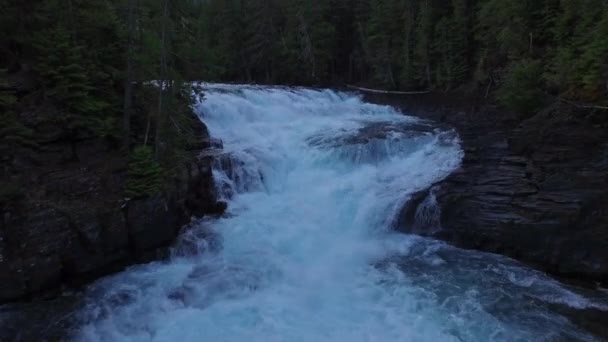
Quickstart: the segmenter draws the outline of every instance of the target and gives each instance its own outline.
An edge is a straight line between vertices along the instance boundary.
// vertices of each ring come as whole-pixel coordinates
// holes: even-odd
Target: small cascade
[[[223,153],[216,156],[213,165],[213,172],[216,183],[216,187],[221,198],[225,200],[232,198],[235,194],[253,191],[262,191],[264,188],[264,181],[262,172],[255,161],[255,157],[246,152],[238,153]]]
[[[197,258],[210,253],[216,253],[221,250],[222,242],[222,236],[210,228],[210,222],[206,219],[196,221],[182,229],[182,232],[175,243],[174,247],[171,250],[171,255],[172,259],[181,258]]]
[[[438,186],[434,186],[429,189],[410,195],[393,221],[393,226],[398,230],[408,233],[426,236],[432,236],[441,230],[441,209],[437,201],[436,194],[438,190]]]
[[[416,210],[414,231],[423,231],[431,234],[435,233],[441,229],[441,209],[437,202],[436,194],[436,189],[432,188],[429,194]]]

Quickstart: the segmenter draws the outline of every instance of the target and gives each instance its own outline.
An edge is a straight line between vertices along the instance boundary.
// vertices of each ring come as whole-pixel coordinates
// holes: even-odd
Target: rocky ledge
[[[606,111],[581,108],[566,104],[553,104],[534,115],[523,118],[500,110],[493,106],[466,99],[439,101],[426,98],[391,100],[406,112],[455,127],[460,135],[465,153],[462,167],[445,180],[426,191],[413,195],[403,210],[398,224],[401,231],[437,237],[462,247],[504,254],[537,267],[558,276],[578,281],[608,284],[608,117]],[[437,203],[437,217],[429,222],[416,222],[421,218],[428,219],[428,215],[416,215],[431,202]]]
[[[95,139],[81,141],[77,147],[78,160],[66,160],[66,156],[73,155],[72,147],[58,142],[47,141],[35,160],[19,160],[27,174],[27,188],[23,189],[24,199],[0,209],[0,303],[42,296],[54,296],[66,286],[78,286],[105,275],[118,271],[126,266],[161,257],[168,246],[173,242],[182,226],[194,216],[221,214],[227,205],[215,199],[210,157],[200,157],[200,150],[211,146],[207,128],[201,123],[197,131],[202,140],[190,151],[193,160],[180,168],[166,192],[153,197],[139,200],[124,199],[123,192],[126,176],[126,160],[117,150],[108,150],[104,143]]]

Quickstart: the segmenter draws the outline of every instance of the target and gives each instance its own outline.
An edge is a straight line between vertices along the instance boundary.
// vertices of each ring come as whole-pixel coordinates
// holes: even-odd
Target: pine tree
[[[136,16],[137,9],[135,0],[127,0],[126,31],[126,56],[124,94],[123,117],[123,126],[122,141],[123,147],[127,152],[130,148],[131,142],[131,119],[133,115],[133,103],[135,76],[135,46],[136,24],[137,17]]]
[[[539,109],[542,102],[543,94],[541,90],[542,70],[540,62],[526,59],[514,63],[508,73],[504,83],[499,90],[498,95],[499,101],[506,107],[522,115],[530,114]]]
[[[91,97],[90,94],[94,88],[90,77],[84,64],[85,60],[82,54],[83,46],[73,44],[68,31],[62,27],[52,29],[39,39],[37,46],[40,55],[36,68],[44,80],[47,96],[58,103],[61,109],[60,116],[50,119],[59,123],[67,130],[72,132],[84,129],[91,129],[95,126],[94,116],[107,108],[107,104],[103,100]]]
[[[605,4],[602,18],[597,23],[594,30],[592,31],[582,49],[582,53],[576,65],[577,70],[580,78],[580,83],[584,92],[581,97],[590,100],[597,100],[601,98],[605,99],[608,89],[608,8]]]
[[[414,56],[416,20],[416,14],[415,1],[406,1],[404,13],[402,18],[403,24],[403,57],[401,71],[401,83],[403,87],[408,88],[416,87],[416,69],[414,63],[415,59]]]
[[[554,55],[548,75],[548,80],[554,87],[559,89],[559,93],[563,96],[593,100],[600,98],[606,91],[603,80],[605,80],[606,54],[608,54],[606,33],[608,29],[606,15],[608,7],[604,2],[593,0],[579,0],[570,2],[562,1],[560,5],[561,15],[556,22],[555,31],[556,40],[561,42]]]
[[[159,163],[155,160],[153,150],[148,146],[137,146],[132,152],[131,159],[128,166],[128,174],[127,183],[125,191],[125,195],[130,198],[134,199],[152,196],[162,191],[163,179],[163,172]]]
[[[20,122],[15,111],[15,107],[17,103],[17,97],[13,94],[13,90],[10,85],[6,77],[6,70],[0,70],[0,154],[2,163],[10,163],[14,156],[21,153],[26,152],[37,147],[37,145],[34,140],[34,135],[32,130],[28,128]]]
[[[284,6],[287,17],[285,28],[285,33],[281,39],[281,51],[284,58],[281,69],[287,71],[290,80],[308,83],[315,83],[329,80],[333,64],[333,49],[335,41],[335,27],[329,22],[330,2],[326,0],[315,2],[308,0],[294,0]]]
[[[432,51],[436,57],[437,63],[434,73],[435,78],[434,81],[435,85],[440,87],[445,90],[449,89],[453,77],[451,65],[451,58],[450,25],[449,18],[443,17],[438,22],[435,28],[433,39]]]
[[[478,24],[478,38],[484,47],[502,63],[506,58],[513,59],[522,58],[529,50],[530,17],[531,13],[528,10],[528,0],[524,1],[520,0],[489,0],[482,4],[477,16]]]
[[[273,67],[275,63],[275,56],[278,50],[276,43],[278,40],[277,28],[275,24],[277,17],[278,6],[274,0],[246,0],[244,3],[244,11],[249,15],[245,18],[244,25],[244,39],[241,46],[243,57],[241,61],[248,81],[253,81],[254,78],[266,82],[270,82],[273,78]]]
[[[452,0],[450,27],[450,47],[449,64],[450,72],[449,87],[454,87],[463,83],[469,77],[469,60],[468,56],[469,44],[469,27],[467,18],[468,8],[467,0]]]
[[[390,17],[395,14],[391,11],[390,0],[381,0],[372,2],[370,16],[365,33],[366,45],[368,53],[368,61],[373,71],[373,80],[380,86],[390,88],[395,88],[397,84],[396,81],[393,59],[393,38],[391,34]]]
[[[431,75],[431,57],[430,53],[433,28],[432,17],[433,19],[431,0],[422,0],[421,2],[416,20],[415,35],[415,44],[413,54],[413,61],[412,63],[416,71],[415,75],[415,79],[419,85],[426,88],[430,87],[432,82]]]

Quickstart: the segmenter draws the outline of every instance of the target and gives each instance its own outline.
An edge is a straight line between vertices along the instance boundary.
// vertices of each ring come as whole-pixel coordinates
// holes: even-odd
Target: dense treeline
[[[499,101],[522,113],[536,109],[543,93],[577,101],[606,103],[608,87],[608,4],[605,0],[40,0],[29,1],[7,0],[0,10],[0,147],[3,163],[9,164],[20,151],[35,149],[41,135],[47,140],[62,139],[76,145],[79,140],[91,136],[102,137],[115,146],[137,151],[134,161],[136,166],[158,162],[169,166],[189,138],[186,112],[190,91],[184,87],[185,80],[223,81],[320,85],[364,84],[385,89],[449,91],[454,90],[472,90],[482,94],[496,94]]]
[[[521,82],[523,87],[537,87],[560,96],[596,101],[606,95],[608,84],[608,3],[603,0],[294,0],[212,0],[203,2],[200,19],[204,70],[203,79],[233,80],[280,83],[299,83],[362,82],[389,89],[431,89],[444,91],[466,86],[493,90],[503,85]],[[518,97],[507,92],[506,97]]]
[[[46,0],[28,1],[10,0],[0,8],[0,101],[0,147],[1,151],[0,204],[18,195],[20,170],[33,158],[49,144],[67,144],[72,146],[72,155],[67,161],[78,161],[78,145],[93,139],[103,139],[109,148],[122,149],[131,160],[126,194],[132,197],[146,196],[160,191],[185,156],[185,149],[196,142],[190,112],[191,90],[185,86],[184,77],[196,75],[191,66],[196,62],[192,53],[197,45],[194,35],[196,22],[201,8],[197,2],[168,0]]]

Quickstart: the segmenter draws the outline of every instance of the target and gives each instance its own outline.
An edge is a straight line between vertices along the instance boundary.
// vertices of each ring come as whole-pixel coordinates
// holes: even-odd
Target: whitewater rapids
[[[223,148],[216,157],[214,175],[220,195],[229,203],[228,212],[221,218],[197,222],[177,243],[169,260],[138,266],[94,284],[87,293],[87,306],[79,313],[81,324],[73,335],[74,340],[89,341],[491,341],[594,340],[555,310],[554,306],[605,309],[605,303],[599,303],[509,259],[485,253],[460,250],[432,240],[395,233],[391,229],[395,218],[409,195],[432,186],[458,168],[464,155],[455,132],[404,114],[391,107],[366,103],[354,94],[312,89],[217,85],[204,85],[205,95],[195,107],[213,137],[222,140]]]

